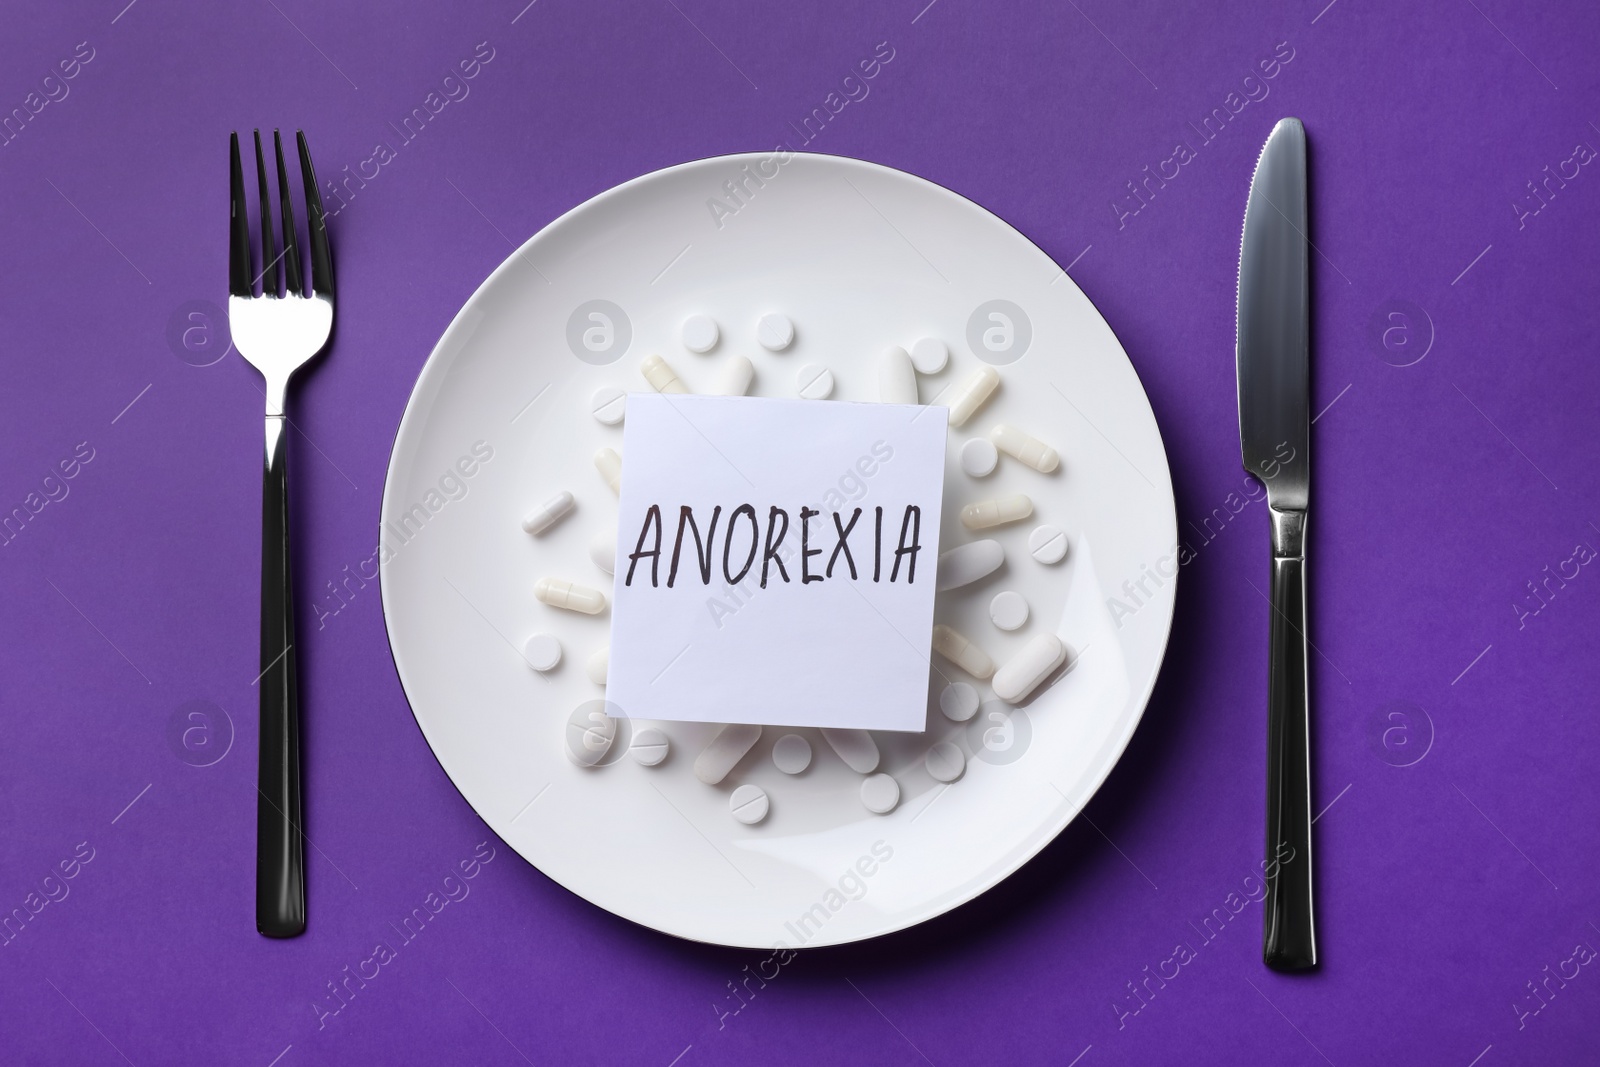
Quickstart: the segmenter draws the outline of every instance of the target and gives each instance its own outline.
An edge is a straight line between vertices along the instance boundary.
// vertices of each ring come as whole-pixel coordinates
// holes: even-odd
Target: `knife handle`
[[[1277,971],[1301,971],[1317,966],[1313,900],[1308,689],[1304,558],[1274,556],[1272,573],[1268,740],[1267,853],[1263,954],[1265,965]]]

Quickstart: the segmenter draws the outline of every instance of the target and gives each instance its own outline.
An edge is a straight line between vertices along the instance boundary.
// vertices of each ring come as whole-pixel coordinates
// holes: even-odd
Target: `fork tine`
[[[231,296],[251,297],[253,293],[249,232],[238,136],[234,131],[230,136],[230,220],[229,243],[229,292]]]
[[[308,228],[311,257],[311,280],[313,293],[332,298],[334,289],[334,281],[330,242],[327,234],[324,210],[306,138],[303,131],[297,131],[297,142],[302,174],[302,181],[307,202]]]
[[[289,183],[287,178],[281,138],[278,130],[274,129],[273,136],[275,151],[282,220],[282,233],[284,253],[285,292],[297,296],[304,296],[303,277]]]
[[[277,263],[271,212],[271,201],[259,130],[253,131],[258,175],[262,250],[262,295],[267,296],[277,296],[279,291]]]

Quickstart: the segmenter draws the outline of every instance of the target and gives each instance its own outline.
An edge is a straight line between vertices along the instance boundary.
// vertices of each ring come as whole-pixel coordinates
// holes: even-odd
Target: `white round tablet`
[[[719,339],[719,329],[715,321],[705,314],[697,314],[691,316],[684,321],[681,328],[681,337],[684,345],[692,351],[699,353],[705,353],[715,347]]]
[[[758,786],[746,783],[734,790],[729,799],[730,811],[739,822],[748,825],[755,825],[764,820],[769,810],[769,799],[765,791]]]
[[[592,394],[591,409],[593,416],[602,423],[608,425],[617,425],[623,421],[625,414],[626,394],[624,390],[613,386],[602,386]]]
[[[562,646],[557,638],[549,634],[537,633],[528,638],[523,648],[523,656],[531,668],[540,672],[549,671],[558,665],[562,655]]]
[[[946,365],[949,357],[949,349],[943,341],[935,338],[922,338],[915,342],[910,349],[911,360],[917,372],[930,375],[942,371]]]
[[[597,567],[609,575],[613,574],[616,551],[616,540],[614,531],[603,529],[592,538],[588,546],[590,557]]]
[[[834,386],[834,378],[831,370],[819,364],[804,364],[795,378],[796,390],[800,397],[808,399],[825,399],[832,393]]]
[[[888,814],[899,804],[900,788],[896,780],[886,773],[877,773],[863,780],[860,790],[860,795],[863,805],[876,814]]]
[[[1000,630],[1011,631],[1019,629],[1027,622],[1029,615],[1029,606],[1025,598],[1018,592],[1007,590],[996,594],[991,601],[989,608],[991,620]]]
[[[762,316],[757,325],[757,338],[762,347],[775,352],[788,348],[794,339],[795,329],[791,321],[784,315],[777,313],[769,313]]]
[[[796,734],[786,734],[778,739],[773,748],[772,757],[775,766],[785,774],[796,775],[806,770],[812,758],[812,750],[810,744],[803,736]]]
[[[940,707],[945,716],[953,721],[962,722],[969,720],[975,715],[980,705],[979,694],[973,686],[965,682],[954,682],[945,686],[940,695]]]
[[[960,452],[960,461],[963,471],[968,475],[975,478],[987,476],[996,469],[998,458],[998,449],[988,438],[978,437],[969,440],[962,445]]]
[[[925,764],[928,771],[935,780],[946,783],[953,782],[961,776],[965,767],[965,756],[958,746],[950,742],[938,742],[926,754]]]
[[[565,738],[567,755],[570,760],[581,767],[594,767],[601,764],[609,752],[617,734],[617,721],[601,711],[599,701],[591,701],[580,705],[569,717]]]
[[[1066,556],[1068,549],[1068,541],[1066,535],[1057,527],[1046,524],[1037,527],[1031,531],[1028,541],[1029,550],[1035,559],[1042,563],[1049,564],[1057,563]]]
[[[636,762],[644,766],[656,766],[665,760],[670,751],[670,741],[663,731],[653,727],[640,730],[634,735],[628,752]]]

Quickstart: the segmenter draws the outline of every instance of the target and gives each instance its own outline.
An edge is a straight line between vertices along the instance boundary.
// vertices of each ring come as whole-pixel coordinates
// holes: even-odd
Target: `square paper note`
[[[948,412],[942,407],[635,393],[628,396],[607,698],[631,718],[912,731],[924,730]]]

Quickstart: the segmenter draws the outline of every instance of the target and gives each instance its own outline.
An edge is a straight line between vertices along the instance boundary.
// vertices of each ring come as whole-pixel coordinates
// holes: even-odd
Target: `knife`
[[[1317,966],[1313,897],[1304,543],[1309,499],[1310,389],[1306,139],[1301,121],[1287,117],[1277,123],[1264,146],[1252,180],[1242,232],[1238,286],[1237,365],[1241,450],[1244,468],[1265,486],[1271,524],[1272,554],[1268,730],[1267,813],[1263,953],[1265,965],[1279,971],[1300,971]]]

